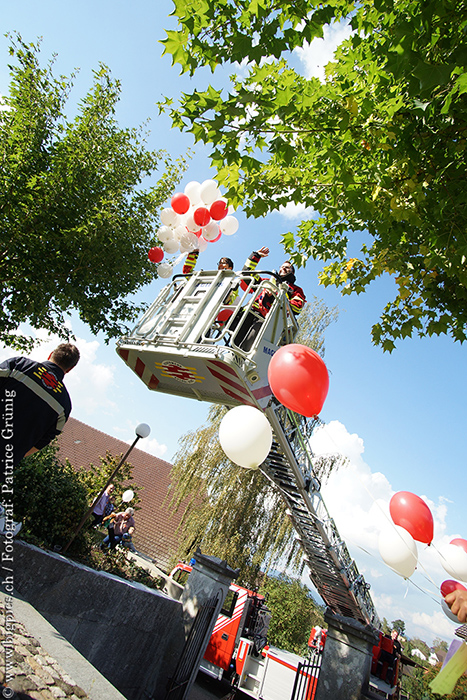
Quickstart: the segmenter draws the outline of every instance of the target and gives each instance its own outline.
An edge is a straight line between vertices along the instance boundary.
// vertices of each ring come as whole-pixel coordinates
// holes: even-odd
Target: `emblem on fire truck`
[[[200,382],[206,378],[198,375],[195,367],[185,367],[178,363],[171,360],[163,360],[165,361],[155,363],[156,368],[161,369],[161,376],[175,379],[183,383],[191,384]]]

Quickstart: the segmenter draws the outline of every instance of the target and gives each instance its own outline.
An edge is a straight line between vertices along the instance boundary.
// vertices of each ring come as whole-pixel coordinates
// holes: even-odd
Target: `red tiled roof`
[[[170,476],[172,464],[134,447],[127,461],[133,466],[133,476],[135,483],[144,488],[138,493],[141,499],[140,508],[135,515],[136,527],[134,541],[137,550],[153,558],[158,566],[168,572],[170,559],[177,547],[179,536],[176,532],[182,513],[171,515],[165,500],[171,483]],[[126,452],[129,445],[122,441],[93,428],[73,418],[70,418],[58,440],[60,458],[67,458],[74,467],[86,467],[92,464],[99,465],[101,456],[105,457],[108,451],[117,457]]]

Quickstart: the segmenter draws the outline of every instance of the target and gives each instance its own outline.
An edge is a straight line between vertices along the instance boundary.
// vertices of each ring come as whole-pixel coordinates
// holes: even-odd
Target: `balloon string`
[[[432,592],[420,586],[410,579],[406,580],[421,592],[424,593],[429,596],[432,601],[438,604],[441,599],[442,601],[443,597],[443,596],[439,594],[438,594],[436,598],[434,597]]]
[[[395,530],[399,538],[405,547],[410,550],[408,546],[392,520],[387,514],[357,473],[354,475],[360,484],[367,493],[373,502],[378,508],[385,518]],[[419,566],[425,573],[431,583],[432,583],[437,591],[438,587],[429,574],[426,569],[417,557],[417,570]],[[329,439],[335,446],[338,452],[340,450],[327,428],[328,426],[324,423],[320,426],[324,429]],[[366,551],[358,545],[355,545],[364,551]],[[437,551],[433,544],[430,545]]]
[[[437,604],[443,599],[443,596],[439,594],[433,594],[433,592],[426,589],[420,586],[413,581],[412,578],[404,578],[408,585],[412,585],[416,588],[421,592],[428,596],[431,600]],[[347,538],[347,541],[351,543],[354,547],[359,549],[371,558],[375,559],[380,563],[381,559],[373,554],[357,543],[350,538]],[[429,576],[429,582],[433,584],[436,590],[438,590],[438,587]],[[388,566],[388,569],[395,572],[400,578],[400,575]],[[407,595],[407,591],[405,592],[404,599]],[[437,595],[437,598],[433,597],[433,595]],[[419,573],[423,575],[420,571]]]

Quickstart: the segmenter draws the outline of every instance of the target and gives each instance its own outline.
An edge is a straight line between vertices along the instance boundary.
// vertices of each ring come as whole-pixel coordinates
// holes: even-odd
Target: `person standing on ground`
[[[110,502],[114,488],[114,484],[110,483],[107,487],[101,496],[96,502],[93,509],[92,513],[94,520],[91,525],[91,527],[99,526],[102,522],[104,517],[108,515],[113,511],[105,512]]]
[[[64,376],[78,363],[80,355],[76,346],[68,343],[62,343],[49,356],[48,361],[38,362],[26,357],[16,356],[0,362],[0,476],[2,507],[7,515],[1,534],[5,534],[3,529],[19,531],[20,524],[15,522],[9,517],[12,510],[12,498],[14,490],[14,469],[25,456],[31,455],[45,447],[62,431],[71,411],[71,402],[68,392],[63,383]]]
[[[38,362],[26,357],[13,357],[0,363],[0,398],[3,418],[0,432],[2,440],[1,450],[9,466],[14,467],[26,456],[33,454],[46,446],[62,431],[71,411],[71,399],[63,383],[64,376],[75,367],[79,360],[79,350],[72,344],[62,343],[49,356],[48,361]]]

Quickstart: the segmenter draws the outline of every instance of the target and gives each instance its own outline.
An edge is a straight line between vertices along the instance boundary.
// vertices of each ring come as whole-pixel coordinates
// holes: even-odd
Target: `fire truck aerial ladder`
[[[242,404],[251,405],[263,411],[270,422],[274,435],[271,451],[260,469],[281,493],[303,550],[310,577],[325,603],[333,612],[379,628],[380,623],[366,584],[327,510],[321,494],[320,483],[314,472],[309,439],[320,422],[317,418],[306,418],[287,409],[275,400],[268,383],[267,371],[270,358],[281,345],[292,342],[298,327],[287,298],[287,286],[267,279],[252,278],[248,272],[220,271],[200,271],[188,276],[177,274],[161,292],[129,335],[122,337],[117,344],[117,353],[151,390],[234,407]],[[271,309],[265,318],[256,313],[253,302],[263,290],[275,296]],[[254,328],[255,333],[247,333],[247,328]],[[258,272],[272,276],[271,272]]]

